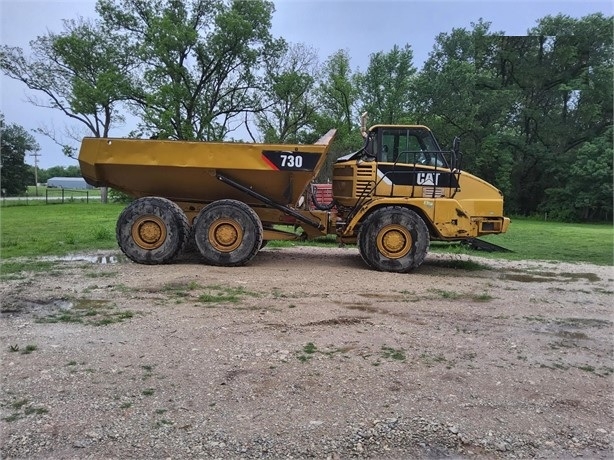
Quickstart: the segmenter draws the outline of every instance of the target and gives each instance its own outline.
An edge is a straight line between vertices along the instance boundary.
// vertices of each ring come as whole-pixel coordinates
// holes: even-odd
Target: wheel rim
[[[150,250],[160,247],[165,241],[167,236],[166,225],[162,219],[153,215],[146,215],[148,216],[143,216],[136,220],[132,227],[131,232],[134,242],[141,248]]]
[[[381,229],[377,236],[377,247],[380,252],[388,258],[392,259],[396,259],[404,257],[410,252],[413,244],[413,239],[408,229],[401,225],[395,224],[390,224]]]
[[[231,252],[238,248],[243,240],[243,229],[236,221],[229,219],[219,219],[211,225],[208,233],[210,242],[215,249],[221,252]]]

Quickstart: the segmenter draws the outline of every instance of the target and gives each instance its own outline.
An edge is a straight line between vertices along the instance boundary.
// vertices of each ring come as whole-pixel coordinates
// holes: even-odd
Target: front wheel
[[[430,242],[428,229],[423,219],[415,212],[409,209],[397,206],[390,206],[375,210],[362,224],[358,237],[358,244],[361,257],[371,268],[381,271],[397,272],[402,273],[408,272],[420,266],[426,257]]]
[[[170,200],[159,197],[144,197],[134,201],[123,210],[118,219],[116,229],[116,235],[118,243],[122,251],[128,258],[137,263],[153,265],[167,263],[174,259],[182,249],[186,241],[189,231],[189,225],[186,217],[180,207]]]
[[[263,227],[258,215],[245,203],[235,200],[219,200],[203,208],[194,222],[194,235],[196,244],[206,263],[219,266],[236,266],[243,265],[252,259],[259,250],[263,242]]]

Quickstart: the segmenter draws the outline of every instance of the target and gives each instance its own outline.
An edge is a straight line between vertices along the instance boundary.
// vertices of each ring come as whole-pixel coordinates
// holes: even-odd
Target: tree
[[[577,20],[563,15],[542,18],[525,36],[515,37],[489,31],[490,24],[481,20],[472,25],[472,30],[458,29],[438,35],[434,48],[419,75],[416,87],[416,121],[431,126],[440,138],[450,139],[455,135],[462,136],[465,155],[465,168],[502,189],[506,197],[506,212],[525,215],[547,210],[551,216],[587,219],[608,214],[608,203],[597,193],[580,193],[577,186],[586,182],[583,178],[600,176],[608,167],[602,156],[589,163],[606,169],[590,174],[581,167],[587,158],[577,159],[588,151],[582,147],[587,143],[592,144],[612,125],[612,38],[613,34],[612,19],[597,13]],[[597,155],[605,149],[601,147],[588,149]],[[585,204],[580,206],[577,197],[582,196]],[[586,203],[587,194],[593,198]]]
[[[278,56],[273,56],[266,65],[264,84],[260,99],[261,109],[256,115],[256,125],[263,134],[264,141],[270,143],[297,143],[306,140],[313,131],[316,111],[315,90],[316,76],[318,72],[318,59],[315,51],[301,44],[288,45],[285,52]]]
[[[613,188],[612,184],[614,151],[613,146],[613,132],[611,126],[603,135],[590,142],[584,143],[575,153],[573,162],[569,166],[569,177],[564,187],[553,185],[546,190],[547,201],[541,204],[540,211],[548,213],[551,218],[568,221],[585,220],[583,221],[611,220],[613,209]]]
[[[603,201],[602,186],[594,182],[591,188],[589,177],[594,179],[609,172],[611,185],[611,159],[609,168],[603,153],[607,152],[605,134],[611,131],[613,120],[613,106],[612,69],[614,65],[614,51],[613,44],[614,28],[612,19],[598,13],[577,19],[562,15],[544,17],[530,32],[533,46],[526,52],[523,60],[532,70],[533,79],[523,86],[519,126],[526,146],[541,154],[541,179],[522,201],[531,205],[522,211],[530,213],[538,209],[549,209],[563,217],[587,220],[611,211],[611,200]],[[600,169],[591,173],[585,168],[587,164]],[[515,179],[516,183],[524,180],[524,174],[519,174]],[[578,187],[580,183],[592,190],[581,191]],[[596,156],[591,159],[587,157],[588,151]],[[569,198],[565,203],[559,199],[563,196]],[[552,203],[558,203],[558,209],[553,209]],[[538,200],[530,200],[535,195]]]
[[[221,0],[98,0],[97,10],[107,28],[123,37],[122,41],[136,47],[134,58],[139,64],[138,90],[131,98],[144,130],[161,137],[180,139],[221,140],[240,124],[240,114],[258,111],[259,105],[255,92],[258,86],[257,75],[267,57],[280,51],[280,42],[273,40],[270,34],[271,18],[274,8],[273,2],[263,0],[233,0],[228,2]]]
[[[352,72],[350,65],[350,56],[346,50],[339,50],[328,58],[324,64],[319,84],[317,90],[317,101],[318,111],[316,119],[315,130],[320,136],[332,128],[337,128],[337,133],[335,139],[330,149],[326,162],[319,175],[318,180],[323,182],[332,178],[332,165],[339,156],[358,149],[362,143],[358,123],[358,102],[357,73]]]
[[[513,110],[514,96],[512,92],[490,88],[483,82],[492,80],[493,66],[497,56],[495,50],[489,43],[492,37],[499,36],[490,32],[490,23],[480,20],[471,24],[473,29],[455,28],[449,33],[442,33],[437,36],[435,44],[416,81],[413,120],[417,123],[425,124],[433,130],[445,149],[456,135],[461,137],[463,151],[468,153],[464,157],[464,168],[509,192],[509,177],[512,160],[509,147],[506,143],[515,138],[507,125],[507,115]]]
[[[371,55],[369,65],[365,73],[358,76],[358,84],[362,101],[362,110],[368,112],[372,120],[384,124],[393,124],[402,122],[410,111],[412,100],[413,81],[416,70],[412,63],[413,55],[410,45],[405,45],[402,49],[395,45],[389,53],[378,52]]]
[[[118,107],[135,91],[131,79],[133,67],[133,51],[129,44],[120,41],[118,35],[103,29],[100,23],[81,19],[64,21],[64,29],[59,35],[51,32],[30,42],[33,58],[26,57],[20,48],[4,46],[0,47],[0,68],[8,77],[21,81],[29,88],[43,94],[45,99],[30,98],[30,102],[37,106],[59,110],[72,120],[78,121],[88,134],[98,137],[108,137],[112,127],[123,122],[124,118]],[[38,131],[54,140],[68,157],[75,158],[76,149],[55,133],[54,128],[42,127]],[[84,132],[67,129],[64,133],[74,141],[80,142]],[[107,190],[102,188],[101,201],[106,204]]]
[[[23,193],[27,189],[28,181],[30,176],[28,167],[25,163],[26,152],[36,152],[40,149],[33,136],[27,132],[24,128],[15,124],[6,125],[4,115],[0,113],[0,132],[1,146],[0,171],[1,175],[0,180],[3,195],[15,195]]]
[[[350,57],[347,50],[339,50],[328,58],[324,65],[322,75],[318,89],[318,103],[320,116],[327,120],[328,124],[337,127],[340,132],[337,137],[351,133],[355,129],[358,118],[358,98],[359,94],[357,86],[356,74],[351,71],[350,64]]]
[[[32,57],[27,57],[20,48],[3,45],[0,49],[0,67],[7,76],[22,82],[29,88],[43,95],[42,99],[36,96],[29,99],[31,103],[39,107],[49,108],[61,111],[69,118],[78,122],[87,129],[88,133],[96,137],[107,137],[113,125],[121,123],[124,119],[119,110],[119,105],[133,92],[133,86],[130,80],[132,65],[131,50],[118,40],[117,36],[102,30],[100,23],[81,19],[64,21],[64,30],[58,34],[50,32],[30,42]],[[40,128],[40,132],[50,137],[62,146],[67,155],[73,157],[76,152],[49,128]],[[80,141],[81,135],[72,136],[68,130],[67,134],[75,140]]]
[[[551,215],[575,215],[576,203],[569,194],[578,169],[573,167],[578,150],[582,145],[602,135],[612,124],[612,21],[599,13],[579,19],[561,15],[541,18],[537,26],[529,30],[527,36],[513,37],[498,35],[483,36],[482,47],[490,51],[486,64],[488,71],[480,76],[479,85],[492,92],[512,95],[505,117],[498,118],[514,131],[512,136],[495,135],[512,150],[513,167],[510,172],[510,197],[507,208],[514,212],[527,215],[545,209],[551,210]],[[490,98],[483,98],[477,106],[483,105]],[[553,209],[555,202],[559,212]]]

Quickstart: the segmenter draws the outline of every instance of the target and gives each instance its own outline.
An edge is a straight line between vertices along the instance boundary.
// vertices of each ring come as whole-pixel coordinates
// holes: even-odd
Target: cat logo
[[[429,186],[433,186],[438,185],[439,177],[441,173],[418,173],[417,176],[417,180],[416,178],[417,185]]]

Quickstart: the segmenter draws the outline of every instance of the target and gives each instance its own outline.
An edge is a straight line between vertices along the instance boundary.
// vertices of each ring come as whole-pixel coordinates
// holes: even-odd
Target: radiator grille
[[[374,175],[373,172],[373,165],[358,165],[356,173],[357,180],[356,187],[356,193],[357,197],[369,195],[372,193],[374,183],[373,180]]]

